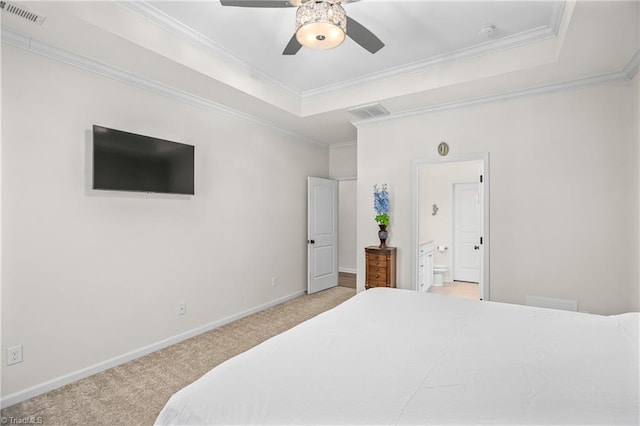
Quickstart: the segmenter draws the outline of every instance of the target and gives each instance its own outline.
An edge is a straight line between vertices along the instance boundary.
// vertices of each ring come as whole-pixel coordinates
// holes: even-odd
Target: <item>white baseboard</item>
[[[546,297],[529,295],[525,295],[525,304],[528,306],[540,307],[544,308],[565,310],[570,311],[578,311],[578,304],[576,300],[572,300],[551,298]]]
[[[339,268],[338,272],[349,273],[356,274],[357,272],[357,270],[356,269],[346,268]]]
[[[5,408],[18,403],[95,374],[138,358],[224,325],[252,314],[263,310],[292,299],[305,293],[305,291],[300,291],[227,317],[163,340],[94,365],[45,382],[15,393],[8,395],[0,400],[0,407]]]

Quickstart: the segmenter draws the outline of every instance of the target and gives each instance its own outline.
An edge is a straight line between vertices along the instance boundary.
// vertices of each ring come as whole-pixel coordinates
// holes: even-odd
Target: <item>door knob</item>
[[[474,248],[474,250],[479,250],[480,247],[477,245],[475,245]]]
[[[307,243],[311,244],[315,244],[315,240],[312,239],[307,241],[309,242]]]

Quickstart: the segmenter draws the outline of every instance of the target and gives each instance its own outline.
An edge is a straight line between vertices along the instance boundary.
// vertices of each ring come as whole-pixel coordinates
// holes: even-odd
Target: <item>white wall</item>
[[[391,225],[389,244],[398,247],[398,286],[411,289],[411,169],[413,160],[437,156],[437,144],[444,140],[450,144],[452,154],[490,152],[491,300],[523,304],[526,294],[578,300],[580,310],[606,314],[639,309],[638,300],[630,297],[630,288],[637,293],[638,279],[637,209],[638,195],[637,115],[634,110],[634,91],[632,82],[615,82],[600,85],[516,98],[484,104],[358,125],[358,246],[363,247],[376,242],[376,225],[370,217],[371,188],[374,183],[387,182],[389,186]],[[358,288],[363,289],[364,260],[358,259]]]
[[[356,273],[357,265],[357,257],[360,251],[357,247],[357,238],[356,225],[357,214],[356,209],[357,205],[356,192],[357,187],[355,178],[357,174],[357,150],[355,142],[351,144],[344,144],[332,146],[329,153],[330,163],[330,176],[335,179],[338,179],[339,199],[339,223],[338,264],[340,272]]]
[[[240,119],[183,104],[177,101],[5,45],[2,48],[2,350],[20,344],[24,345],[24,363],[2,368],[2,397],[15,394],[197,328],[305,291],[306,281],[306,176],[328,177],[328,148],[302,142],[289,134]],[[196,146],[196,193],[193,197],[93,191],[89,189],[91,130],[92,123],[191,144]],[[177,316],[179,302],[186,301],[187,315]],[[279,277],[277,288],[270,285],[273,276]]]

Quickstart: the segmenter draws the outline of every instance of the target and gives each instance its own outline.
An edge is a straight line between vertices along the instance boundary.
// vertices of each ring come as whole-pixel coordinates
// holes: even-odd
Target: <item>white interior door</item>
[[[310,294],[333,287],[338,285],[338,189],[337,181],[312,177],[308,177],[308,184],[308,276],[307,293]]]
[[[455,183],[453,187],[454,206],[453,211],[454,216],[453,225],[453,249],[454,253],[453,268],[453,280],[480,283],[481,253],[482,248],[480,243],[482,222],[480,191],[480,183]]]

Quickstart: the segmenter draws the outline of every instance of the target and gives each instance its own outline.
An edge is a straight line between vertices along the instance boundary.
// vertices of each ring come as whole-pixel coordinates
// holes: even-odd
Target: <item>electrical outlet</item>
[[[272,285],[273,287],[277,287],[278,282],[278,278],[275,276],[273,277],[272,278]]]
[[[178,311],[178,315],[185,315],[186,313],[186,302],[183,302],[179,304]]]
[[[7,349],[7,365],[11,365],[15,364],[20,363],[23,361],[23,355],[22,351],[23,351],[22,345],[17,345],[19,346],[12,347]]]

